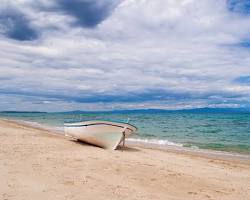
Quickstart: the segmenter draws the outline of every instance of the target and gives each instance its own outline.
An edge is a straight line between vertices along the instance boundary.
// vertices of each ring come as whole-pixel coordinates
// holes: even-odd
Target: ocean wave
[[[167,140],[157,139],[149,139],[143,138],[145,139],[139,138],[128,138],[125,140],[129,142],[127,143],[132,143],[139,144],[147,146],[148,145],[154,148],[165,149],[171,148],[171,149],[179,151],[198,153],[202,153],[201,154],[225,158],[234,158],[236,157],[240,159],[246,160],[250,160],[250,156],[233,152],[220,151],[211,149],[201,149],[197,146],[191,145],[183,145],[185,144],[171,142]]]
[[[151,139],[143,138],[145,139],[139,138],[129,138],[125,139],[129,142],[142,143],[157,145],[164,146],[172,146],[183,147],[183,144],[179,143],[175,143],[167,140],[159,139]]]

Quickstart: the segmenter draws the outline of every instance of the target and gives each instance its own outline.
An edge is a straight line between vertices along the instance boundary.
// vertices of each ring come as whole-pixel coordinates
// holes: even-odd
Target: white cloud
[[[48,110],[50,104],[55,110],[66,109],[86,109],[90,108],[97,109],[150,107],[155,108],[180,108],[218,105],[225,106],[236,105],[240,106],[249,105],[250,97],[250,86],[237,83],[233,81],[237,77],[250,75],[250,49],[239,45],[250,38],[249,16],[231,12],[227,9],[226,1],[206,0],[201,1],[195,0],[126,0],[116,7],[112,14],[94,28],[84,28],[77,26],[72,26],[73,17],[56,11],[50,11],[34,6],[34,2],[24,0],[16,2],[16,7],[25,11],[27,17],[34,28],[40,30],[41,36],[38,40],[26,42],[17,41],[3,37],[0,38],[0,91],[5,98],[18,99],[15,95],[34,96],[44,102],[52,102],[44,105],[44,109]],[[25,104],[21,104],[21,110],[28,109],[37,109],[36,104],[31,108],[26,106],[35,102],[34,98],[24,98]],[[84,102],[85,98],[97,98],[109,95],[106,102],[96,103]],[[128,95],[133,94],[129,101],[119,102],[119,97]],[[48,1],[41,1],[46,8],[54,7]],[[135,94],[142,96],[140,101],[136,99]],[[1,104],[0,110],[6,109],[5,104]],[[185,98],[180,101],[179,97],[182,93]],[[16,107],[10,102],[9,107]],[[171,96],[171,100],[164,100]],[[152,92],[152,100],[149,99]],[[217,95],[221,98],[213,98]],[[112,96],[118,100],[112,99]]]

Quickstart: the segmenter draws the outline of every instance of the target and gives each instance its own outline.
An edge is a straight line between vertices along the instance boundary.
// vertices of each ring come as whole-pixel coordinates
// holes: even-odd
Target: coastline
[[[246,200],[250,199],[250,166],[247,161],[235,159],[231,160],[220,158],[213,158],[201,155],[192,154],[139,147],[130,145],[124,149],[120,149],[116,151],[110,151],[78,142],[72,140],[54,132],[12,121],[0,119],[0,195],[1,199],[76,199],[136,199],[195,199],[199,200],[208,199],[233,200],[237,199]]]
[[[156,143],[146,142],[141,142],[143,139],[127,138],[126,143],[128,147],[137,147],[147,149],[157,150],[178,153],[191,155],[204,157],[209,158],[227,160],[232,160],[230,161],[236,160],[248,163],[250,164],[250,154],[245,154],[233,152],[221,151],[210,149],[201,149],[197,147],[198,148],[185,147],[180,144],[172,143],[174,142],[168,142],[171,144],[164,145],[160,145]],[[65,137],[63,127],[54,127],[38,123],[39,122],[34,122],[22,120],[10,119],[4,118],[0,118],[0,120],[8,121],[33,128],[36,128],[42,130],[49,131],[51,135],[51,133],[56,134],[56,136]]]
[[[186,147],[184,149],[195,151],[208,150],[224,152],[230,152],[243,155],[250,155],[250,138],[249,125],[250,115],[229,113],[202,113],[198,114],[190,113],[183,113],[161,114],[157,113],[145,114],[134,114],[132,113],[128,115],[112,114],[107,114],[103,113],[95,114],[47,113],[31,113],[21,112],[19,113],[9,113],[0,115],[0,117],[16,120],[22,120],[26,123],[27,121],[33,125],[41,127],[41,125],[47,129],[51,128],[54,132],[55,128],[63,133],[63,126],[64,122],[75,121],[86,121],[96,119],[118,121],[125,118],[133,119],[133,124],[139,128],[136,134],[131,135],[131,137],[125,140],[147,145],[145,146],[157,146],[157,148],[174,147]]]

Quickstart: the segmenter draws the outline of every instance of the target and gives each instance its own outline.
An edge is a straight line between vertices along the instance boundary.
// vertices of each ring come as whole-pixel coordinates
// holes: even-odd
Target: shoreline
[[[227,160],[231,160],[231,161],[235,160],[245,162],[250,164],[250,154],[237,153],[233,152],[221,151],[210,149],[190,148],[177,145],[160,145],[153,143],[142,142],[138,142],[132,138],[134,140],[129,140],[130,138],[127,138],[126,144],[130,147],[136,147],[148,149],[157,150],[176,153],[185,154],[204,157],[209,158]],[[66,138],[68,137],[64,136],[64,132],[62,127],[56,127],[44,125],[37,122],[21,120],[12,119],[4,118],[0,118],[0,120],[8,121],[22,125],[28,126],[32,128],[36,128],[42,130],[49,131],[49,132],[61,137]]]
[[[106,200],[111,199],[142,199],[146,200],[155,199],[188,200],[233,200],[237,199],[246,200],[250,199],[250,165],[246,161],[234,159],[232,160],[202,156],[193,154],[138,147],[129,145],[124,149],[119,149],[116,151],[111,151],[78,142],[59,134],[46,130],[8,120],[0,120],[0,199],[7,199],[16,200],[22,199],[31,200],[58,199],[76,200],[84,198],[87,199],[102,199]]]
[[[157,151],[168,152],[183,155],[187,155],[197,157],[209,159],[212,159],[224,161],[230,161],[234,162],[234,161],[243,163],[248,164],[250,165],[250,157],[249,155],[233,153],[220,151],[203,149],[191,149],[183,147],[178,147],[168,146],[162,147],[147,145],[142,144],[130,143],[128,141],[128,146],[131,147],[137,147],[145,149],[150,149],[154,151]]]

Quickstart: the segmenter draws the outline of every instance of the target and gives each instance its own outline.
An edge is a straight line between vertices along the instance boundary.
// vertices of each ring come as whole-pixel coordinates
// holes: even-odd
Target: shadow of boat
[[[132,147],[125,146],[119,145],[116,150],[117,151],[123,151],[132,152],[136,152],[140,151],[139,149]],[[87,143],[87,142],[75,139],[70,139],[71,141],[77,144],[83,145],[84,146],[88,146],[97,147],[103,149],[102,147],[95,145],[91,143]]]

